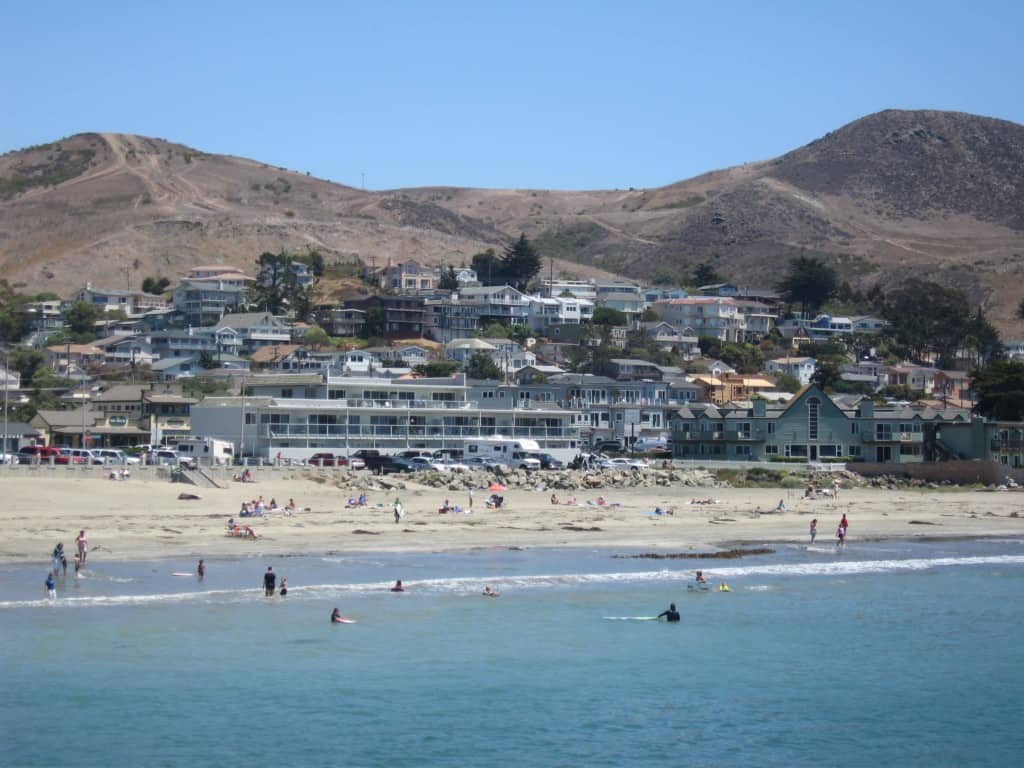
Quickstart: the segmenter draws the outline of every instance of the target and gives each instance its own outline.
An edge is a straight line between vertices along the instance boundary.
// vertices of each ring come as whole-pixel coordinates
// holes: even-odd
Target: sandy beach
[[[577,506],[550,504],[550,492],[510,489],[504,492],[505,507],[496,511],[484,507],[485,489],[476,490],[474,509],[470,514],[438,514],[444,500],[468,508],[468,492],[421,487],[409,481],[404,491],[369,493],[369,507],[345,508],[353,492],[297,471],[263,475],[253,484],[232,483],[228,488],[197,488],[151,477],[114,482],[95,475],[4,476],[0,481],[7,502],[0,511],[0,563],[46,562],[58,541],[72,554],[77,531],[86,529],[93,559],[125,561],[167,558],[316,554],[341,551],[435,551],[495,547],[587,547],[649,549],[653,552],[694,552],[769,542],[807,542],[810,519],[818,518],[818,543],[832,543],[841,514],[849,515],[849,546],[866,539],[1024,535],[1024,518],[1016,517],[1024,493],[958,489],[918,490],[843,489],[838,499],[802,500],[800,491],[789,489],[663,487],[577,491]],[[263,518],[241,519],[238,514],[242,501],[260,496],[284,504],[293,497],[299,510],[291,517],[278,512]],[[231,517],[251,525],[257,540],[227,536],[226,522]],[[391,508],[396,495],[401,498],[407,515],[397,525]],[[653,516],[654,507],[673,509],[673,515]],[[603,495],[608,503],[601,507],[586,504]],[[195,493],[200,499],[179,500],[180,493]],[[718,503],[692,504],[693,500],[715,499]],[[787,510],[774,511],[781,498]]]

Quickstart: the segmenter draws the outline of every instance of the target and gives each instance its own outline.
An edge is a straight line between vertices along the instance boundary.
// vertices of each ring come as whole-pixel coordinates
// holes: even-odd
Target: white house
[[[766,361],[765,370],[770,373],[791,375],[800,382],[801,387],[809,385],[817,365],[816,360],[811,357],[784,357]]]

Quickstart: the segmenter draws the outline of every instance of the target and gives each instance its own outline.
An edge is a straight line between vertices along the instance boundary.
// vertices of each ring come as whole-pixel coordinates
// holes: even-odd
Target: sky
[[[37,0],[0,7],[4,54],[0,94],[7,113],[0,121],[0,153],[86,131],[134,133],[177,141],[203,151],[242,156],[368,190],[441,185],[499,188],[608,189],[662,186],[711,170],[777,156],[869,113],[889,108],[958,110],[1024,123],[1023,2],[785,2],[570,2],[519,0],[388,2],[233,2],[53,2]]]

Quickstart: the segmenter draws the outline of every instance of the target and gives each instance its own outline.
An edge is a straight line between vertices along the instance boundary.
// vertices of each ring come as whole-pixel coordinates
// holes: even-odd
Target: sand
[[[468,494],[415,486],[390,494],[371,492],[369,507],[345,509],[346,499],[353,494],[295,473],[262,476],[253,484],[232,483],[225,489],[197,488],[151,477],[112,482],[99,476],[57,471],[28,476],[11,472],[0,476],[0,488],[7,502],[0,510],[0,563],[47,562],[57,541],[73,554],[78,530],[87,530],[92,559],[124,561],[274,555],[315,554],[344,551],[436,551],[496,547],[592,547],[671,552],[695,552],[776,542],[807,542],[810,519],[818,518],[819,543],[832,543],[841,513],[849,515],[849,545],[865,539],[1024,536],[1024,519],[1013,516],[1024,500],[1024,492],[947,489],[921,490],[842,489],[838,499],[802,500],[798,490],[667,487],[576,492],[580,506],[550,505],[550,492],[510,489],[504,493],[506,504],[501,510],[484,509],[485,489],[476,490],[474,510],[469,514],[437,514],[446,495],[454,505],[468,506]],[[283,503],[293,497],[300,510],[292,516],[275,513],[266,518],[239,519],[241,501],[261,496]],[[227,536],[226,522],[231,517],[250,524],[259,537],[253,541]],[[396,525],[391,508],[395,495],[400,497],[408,514]],[[656,506],[673,508],[672,516],[648,515]],[[583,506],[603,494],[610,506]],[[200,494],[199,500],[178,500],[181,492]],[[717,504],[689,504],[694,499],[717,499]],[[780,499],[786,500],[785,512],[773,512]]]

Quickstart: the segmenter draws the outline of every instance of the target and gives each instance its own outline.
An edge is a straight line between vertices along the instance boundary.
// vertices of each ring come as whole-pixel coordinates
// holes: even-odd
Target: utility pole
[[[9,350],[4,348],[4,386],[3,409],[3,440],[1,452],[3,453],[3,464],[8,461],[9,446],[8,429],[8,401],[9,379]]]

